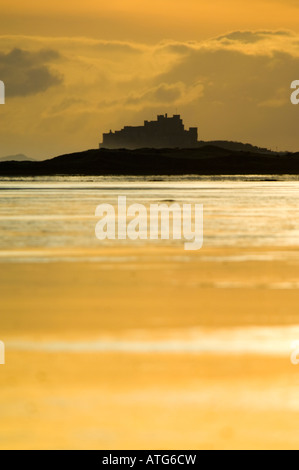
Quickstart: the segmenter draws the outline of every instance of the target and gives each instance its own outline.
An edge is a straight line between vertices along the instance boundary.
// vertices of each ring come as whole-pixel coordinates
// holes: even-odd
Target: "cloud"
[[[52,62],[60,57],[57,51],[49,49],[44,49],[34,52],[17,48],[13,48],[10,52],[6,53],[0,52],[0,76],[6,85],[6,93],[8,97],[12,97],[33,95],[45,91],[51,87],[62,83],[62,78],[56,73],[52,72],[47,64]]]
[[[133,94],[127,98],[126,103],[130,105],[134,105],[142,103],[144,104],[149,102],[153,102],[162,104],[171,103],[177,101],[182,96],[183,92],[183,83],[171,84],[163,83],[147,91],[142,94],[138,95]]]
[[[143,52],[145,46],[138,45],[125,42],[115,41],[97,41],[95,45],[94,46],[96,49],[102,53],[115,54],[113,53],[130,54],[139,54]]]
[[[217,37],[216,40],[224,42],[224,40],[231,41],[237,41],[245,44],[249,43],[253,44],[267,39],[275,36],[280,37],[288,37],[292,36],[291,32],[287,31],[269,31],[236,31]]]

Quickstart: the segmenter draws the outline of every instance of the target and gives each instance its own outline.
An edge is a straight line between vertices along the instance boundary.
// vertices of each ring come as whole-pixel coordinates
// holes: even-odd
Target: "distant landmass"
[[[0,158],[0,162],[11,161],[33,161],[33,159],[27,157],[26,155],[22,154],[16,154],[18,155],[13,155],[2,157]]]
[[[266,148],[261,148],[248,144],[238,142],[218,141],[212,141],[208,142],[202,141],[198,141],[198,127],[191,127],[187,131],[180,115],[176,114],[171,117],[166,114],[164,115],[158,115],[156,120],[152,121],[144,121],[144,124],[140,126],[126,126],[122,129],[113,132],[111,129],[109,133],[104,133],[102,137],[103,142],[99,144],[99,148],[104,149],[117,149],[124,148],[132,150],[143,148],[153,148],[157,149],[174,148],[179,148],[183,149],[190,148],[200,148],[209,145],[235,151],[243,151],[268,154],[272,152]]]
[[[96,149],[65,155],[42,161],[12,161],[0,162],[0,175],[5,176],[69,175],[184,175],[188,174],[201,175],[290,174],[299,174],[299,153],[281,152],[273,152],[245,144],[226,142],[216,144],[200,143],[198,148],[176,149],[160,149],[146,148],[133,150],[125,149]]]
[[[245,144],[240,142],[228,141],[219,140],[215,141],[211,141],[207,142],[203,141],[198,141],[196,147],[201,148],[207,145],[211,145],[217,147],[229,150],[236,151],[248,152],[277,155],[284,155],[288,152],[279,152],[270,150],[266,148],[262,148],[246,143]]]
[[[0,159],[0,176],[75,175],[183,175],[189,174],[198,175],[295,174],[299,174],[299,153],[277,152],[244,143],[218,140],[209,142],[198,140],[198,130],[195,126],[186,130],[180,115],[169,116],[167,114],[158,116],[155,121],[144,121],[143,126],[126,126],[118,131],[103,134],[103,142],[99,144],[99,148],[60,156],[42,161],[34,161],[23,155],[16,155]]]

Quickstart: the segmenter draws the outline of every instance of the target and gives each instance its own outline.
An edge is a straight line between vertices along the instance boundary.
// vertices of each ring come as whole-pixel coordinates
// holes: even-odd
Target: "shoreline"
[[[0,176],[45,176],[56,175],[72,176],[76,175],[87,176],[170,176],[196,175],[201,176],[234,175],[299,175],[299,153],[289,153],[285,155],[269,154],[227,150],[219,147],[206,146],[201,148],[191,149],[143,149],[133,150],[119,149],[115,150],[95,149],[64,155],[42,161],[0,162]]]

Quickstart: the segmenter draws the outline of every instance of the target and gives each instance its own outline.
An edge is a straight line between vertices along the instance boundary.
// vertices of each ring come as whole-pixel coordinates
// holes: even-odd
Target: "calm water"
[[[94,216],[97,205],[104,203],[117,204],[118,195],[127,195],[128,204],[139,202],[145,205],[156,202],[200,203],[204,205],[204,246],[238,247],[281,246],[297,247],[299,243],[299,182],[295,177],[253,176],[249,177],[174,177],[170,178],[144,177],[72,177],[0,178],[0,261],[53,260],[48,254],[56,252],[55,259],[65,250],[69,250],[72,254],[67,260],[75,260],[80,251],[103,249],[103,244],[111,246],[121,243],[136,246],[136,242],[128,241],[117,242],[109,241],[101,242],[97,240],[94,233],[95,225],[98,219]],[[153,243],[178,245],[178,255],[187,256],[183,248],[183,241],[142,241],[140,245],[152,245]]]
[[[176,178],[132,178],[73,177],[0,179],[0,262],[46,262],[63,260],[73,262],[78,260],[104,262],[104,269],[113,268],[129,261],[140,261],[144,255],[138,252],[138,244],[131,241],[101,242],[95,238],[95,208],[102,203],[117,204],[118,195],[127,195],[128,204],[139,202],[147,206],[154,202],[200,203],[204,205],[204,247],[237,247],[239,255],[219,250],[219,254],[200,255],[211,262],[234,261],[283,259],[299,260],[299,219],[298,215],[299,201],[299,181],[295,178],[253,176],[249,177],[196,178],[192,177]],[[284,327],[244,327],[215,331],[196,329],[179,329],[174,336],[164,331],[160,340],[153,339],[150,334],[141,341],[126,339],[70,342],[58,341],[40,343],[20,340],[7,342],[7,349],[26,351],[67,352],[115,352],[207,354],[244,354],[251,353],[272,356],[284,356],[289,365],[290,344],[299,336],[299,326],[291,324]],[[188,262],[190,254],[183,249],[183,241],[146,241],[138,243],[147,246],[157,243],[161,246],[159,261],[177,260],[181,262]],[[209,286],[218,289],[261,289],[254,277],[249,279],[226,278],[210,282]],[[284,280],[263,280],[262,289],[298,290],[298,279]],[[118,248],[120,244],[134,247],[134,251],[122,250],[111,256],[111,250],[105,254],[105,246]],[[276,250],[258,251],[257,247],[289,247],[294,248],[288,252]],[[179,282],[194,284],[194,290],[206,286],[195,281],[192,277]],[[177,249],[169,254],[162,247],[176,244]],[[243,251],[244,247],[253,249],[250,253]]]

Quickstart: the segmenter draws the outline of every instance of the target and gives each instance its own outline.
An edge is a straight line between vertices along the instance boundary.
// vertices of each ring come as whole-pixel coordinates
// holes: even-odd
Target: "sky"
[[[40,2],[29,0],[4,0],[1,5],[0,26],[0,78],[6,86],[6,104],[0,106],[0,157],[22,153],[30,157],[40,159],[97,147],[103,132],[119,129],[126,125],[141,125],[144,120],[155,119],[157,114],[182,114],[186,127],[197,126],[201,140],[234,140],[279,150],[299,150],[298,126],[299,118],[299,107],[290,104],[291,82],[299,78],[299,2],[295,0],[227,0],[112,0],[105,2],[98,0],[63,2],[56,0]]]

